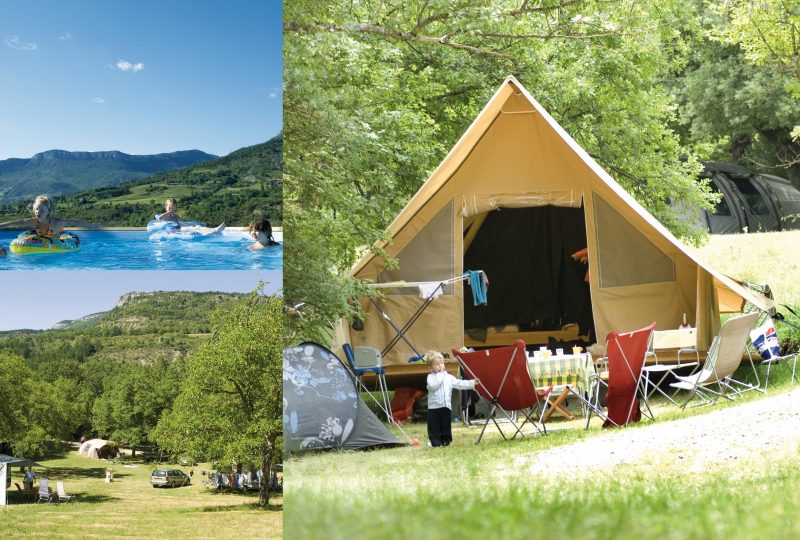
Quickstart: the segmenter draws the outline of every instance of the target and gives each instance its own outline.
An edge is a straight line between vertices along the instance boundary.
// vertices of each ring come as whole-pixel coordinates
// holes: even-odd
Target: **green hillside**
[[[55,197],[147,177],[155,173],[177,169],[218,157],[198,150],[182,151],[152,155],[131,155],[117,151],[95,152],[72,152],[61,150],[50,150],[37,154],[29,159],[14,158],[0,161],[0,203],[11,203],[21,200],[31,199],[39,194],[45,193]]]
[[[282,134],[264,143],[240,149],[224,157],[114,186],[89,190],[57,199],[57,211],[59,216],[77,218],[107,226],[144,226],[155,214],[163,211],[163,205],[166,197],[175,197],[178,202],[178,213],[186,219],[216,225],[223,222],[231,226],[246,226],[256,217],[264,216],[277,226],[282,222]],[[0,222],[31,216],[30,199],[0,208]]]
[[[0,350],[5,349],[24,358],[30,365],[36,367],[51,364],[51,369],[58,369],[66,360],[69,366],[75,362],[96,364],[112,359],[144,365],[163,359],[170,361],[194,351],[211,330],[211,314],[218,306],[242,296],[234,294],[209,292],[159,292],[155,293],[130,293],[123,298],[118,306],[109,311],[76,321],[65,321],[57,325],[60,329],[43,331],[21,330],[0,333]]]

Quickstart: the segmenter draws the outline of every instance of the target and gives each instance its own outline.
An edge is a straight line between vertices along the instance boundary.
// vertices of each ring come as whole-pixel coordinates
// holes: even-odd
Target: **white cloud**
[[[115,65],[116,68],[122,71],[126,71],[138,72],[144,69],[144,64],[140,62],[138,63],[131,63],[125,60],[119,59]]]
[[[96,103],[101,104],[105,103],[105,102],[104,98],[100,97],[96,97],[92,100]]]
[[[4,41],[8,46],[14,49],[20,50],[27,51],[37,50],[38,46],[35,42],[23,43],[21,42],[19,37],[15,35],[16,36],[7,37]]]
[[[72,38],[71,34],[69,32],[65,32],[58,38],[61,40],[67,40]]]

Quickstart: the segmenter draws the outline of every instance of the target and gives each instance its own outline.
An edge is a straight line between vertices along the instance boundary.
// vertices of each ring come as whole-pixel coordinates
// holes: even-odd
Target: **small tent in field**
[[[114,456],[117,449],[110,445],[109,441],[101,439],[91,439],[82,443],[79,449],[79,455],[90,458],[97,459],[102,459]]]
[[[610,330],[624,331],[640,328],[656,320],[658,329],[678,328],[684,313],[697,331],[699,348],[707,348],[718,329],[720,312],[740,312],[746,300],[765,310],[773,303],[696,260],[681,243],[588,155],[514,78],[509,76],[443,161],[389,226],[390,243],[378,245],[400,264],[391,270],[371,251],[350,271],[355,278],[383,285],[379,307],[397,327],[402,327],[424,302],[417,289],[402,283],[436,282],[461,275],[468,270],[484,270],[488,278],[488,305],[475,307],[461,280],[451,284],[421,314],[405,335],[417,351],[446,350],[463,345],[490,346],[509,344],[520,337],[528,343],[547,343],[548,336],[566,340],[583,334],[601,342]],[[384,362],[389,375],[422,371],[425,367],[407,362],[415,353],[404,340],[385,350],[396,331],[367,298],[360,301],[367,316],[363,324],[345,328],[337,340],[384,349]],[[588,266],[572,259],[571,254],[587,247]]]
[[[296,347],[286,347],[283,353],[283,393],[284,405],[283,418],[284,448],[290,452],[323,449],[340,449],[345,450],[401,444],[386,428],[360,398],[353,376],[338,357],[326,348],[314,343],[304,343]]]

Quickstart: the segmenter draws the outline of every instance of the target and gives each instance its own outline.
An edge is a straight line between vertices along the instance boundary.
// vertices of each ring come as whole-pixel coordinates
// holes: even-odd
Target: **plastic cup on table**
[[[572,349],[572,351],[574,355],[578,355],[582,353],[582,347],[578,346],[574,346]]]
[[[541,359],[542,355],[542,353],[540,350],[537,350],[533,351],[533,358],[538,360]]]
[[[545,361],[546,360],[550,359],[551,355],[551,351],[548,350],[548,349],[544,349],[546,350],[541,351],[542,357]]]
[[[557,351],[556,352],[555,355],[558,356],[563,356],[564,352],[563,349],[559,348],[555,350]]]

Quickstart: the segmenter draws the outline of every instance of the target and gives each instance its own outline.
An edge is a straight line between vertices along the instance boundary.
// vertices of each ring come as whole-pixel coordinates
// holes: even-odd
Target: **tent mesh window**
[[[593,198],[597,241],[597,253],[599,264],[598,275],[601,288],[606,288],[672,282],[676,281],[676,271],[673,261],[610,205],[595,193]]]
[[[397,281],[415,282],[444,280],[454,277],[454,239],[453,200],[451,199],[416,235],[397,255],[398,267],[392,270],[384,270],[378,277],[379,283],[387,283]],[[392,294],[418,295],[418,290],[411,288],[393,290]],[[453,285],[448,285],[443,289],[443,293],[449,295],[453,294]]]

